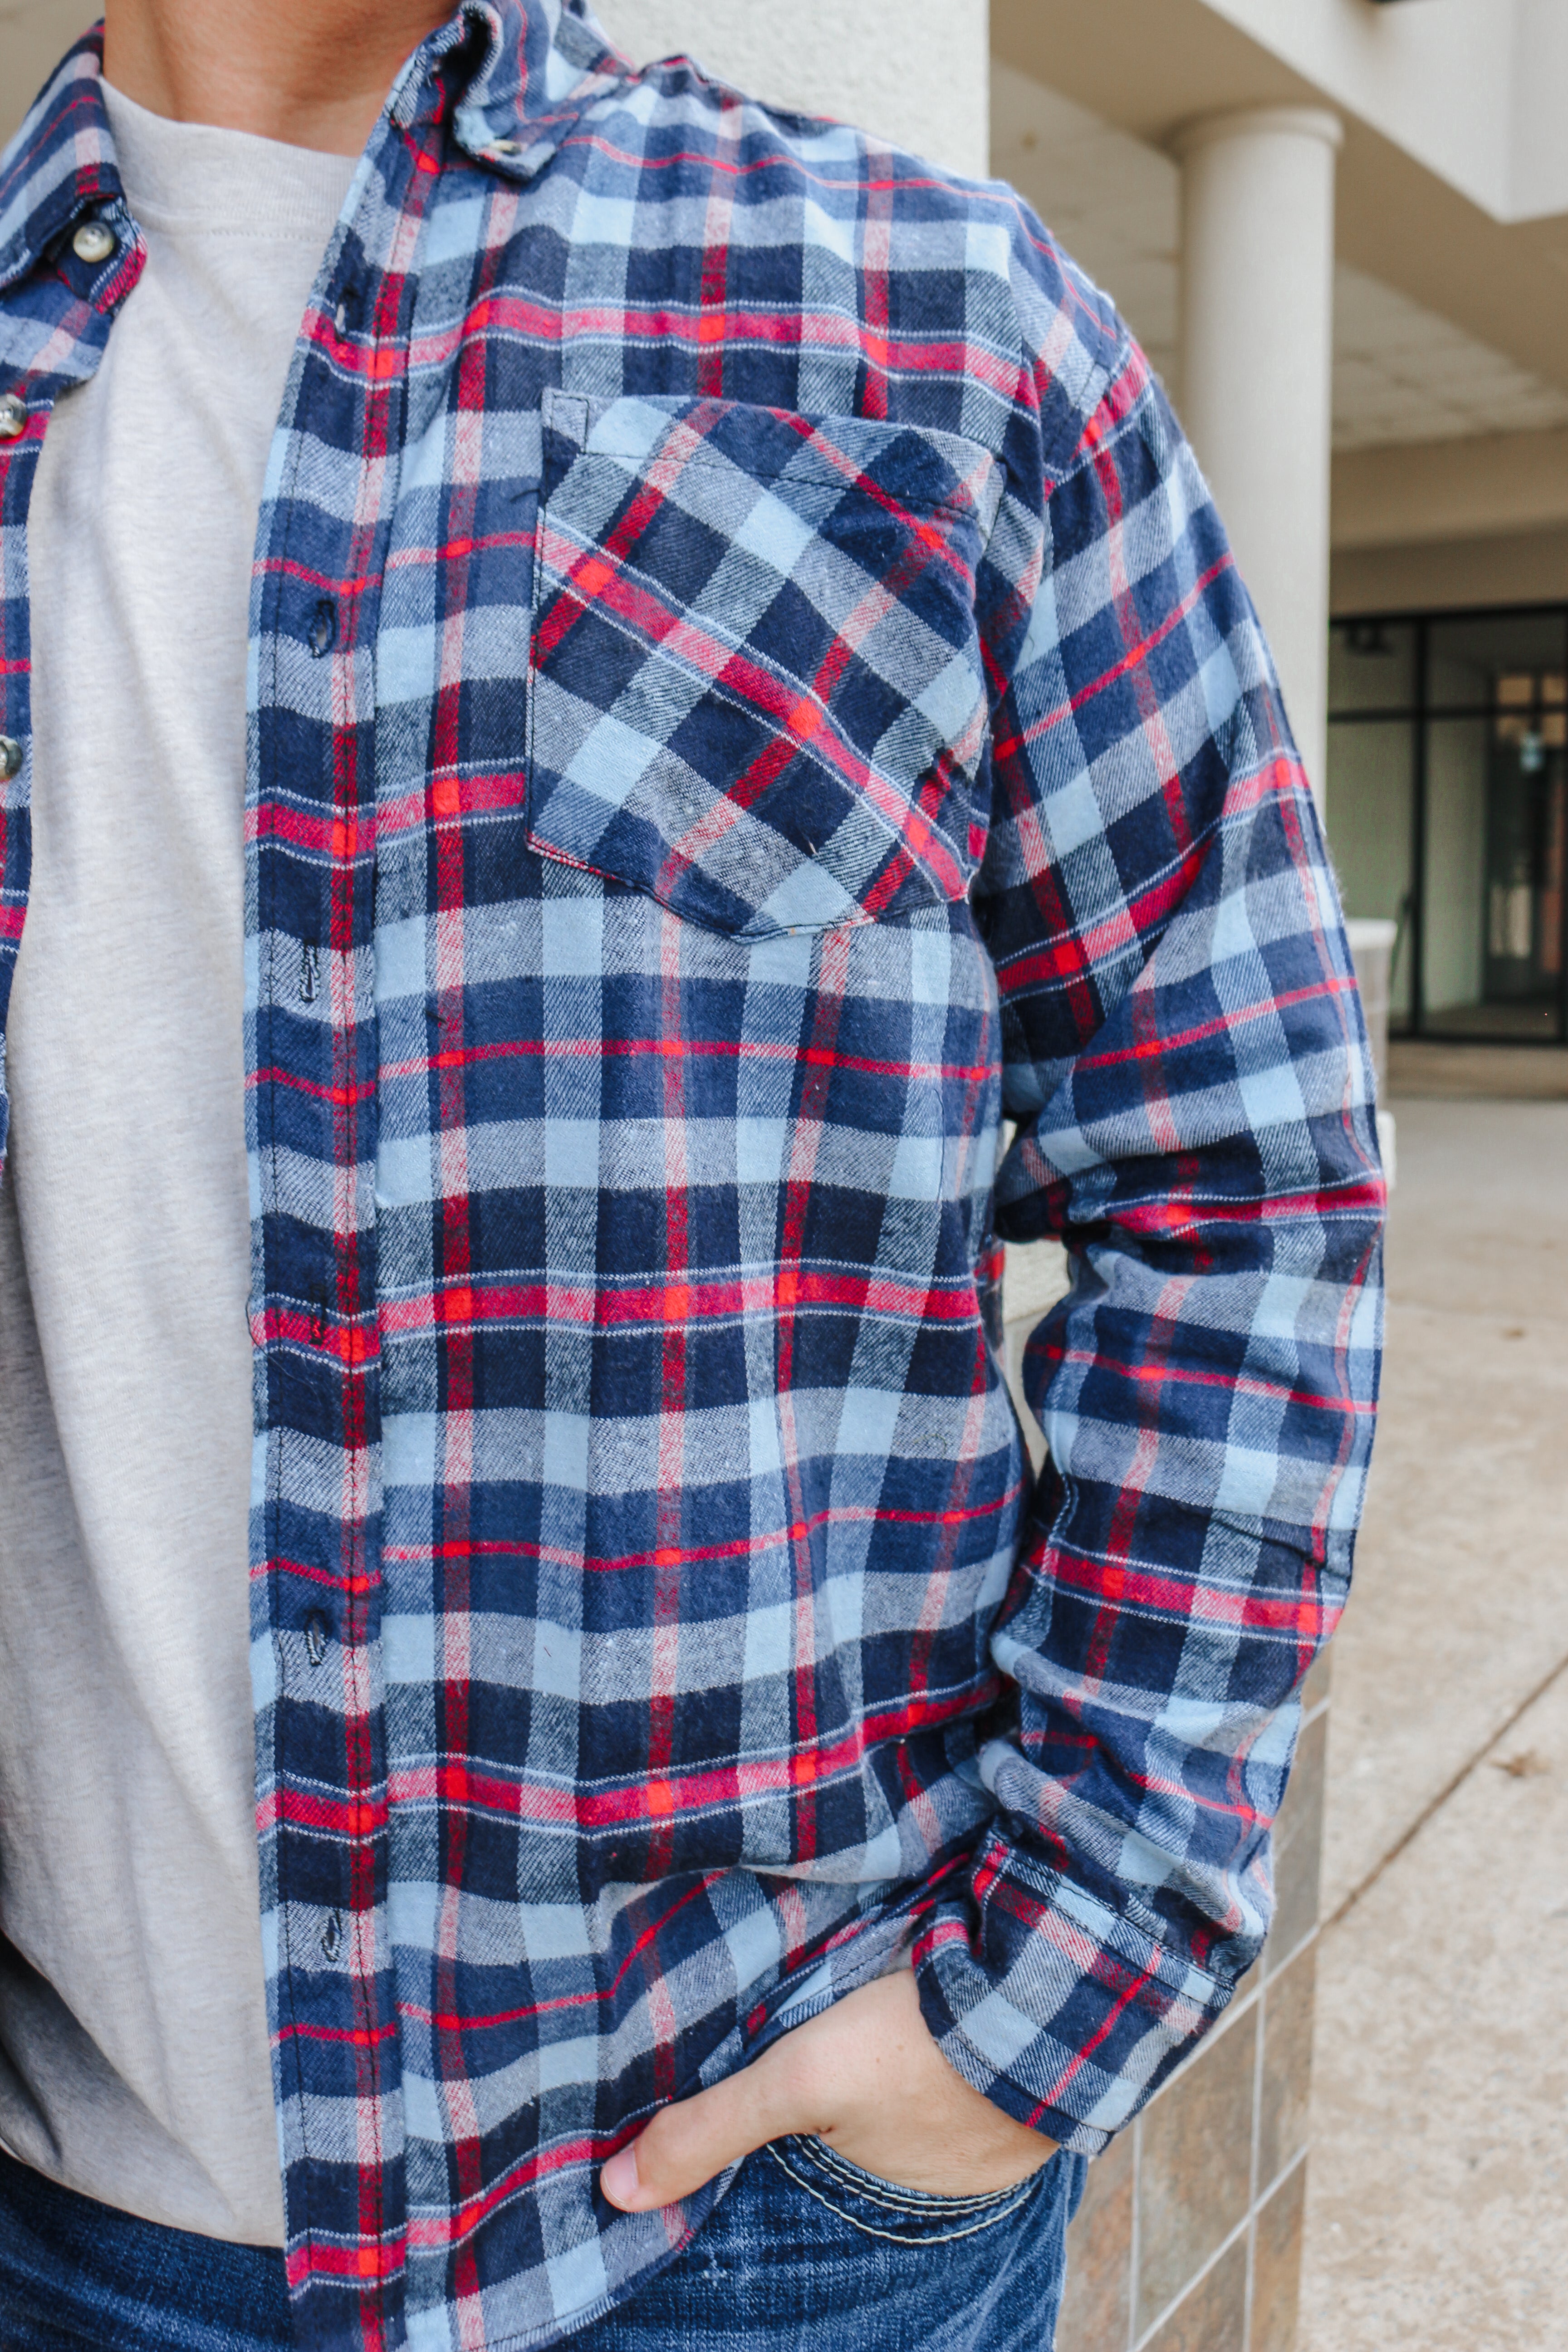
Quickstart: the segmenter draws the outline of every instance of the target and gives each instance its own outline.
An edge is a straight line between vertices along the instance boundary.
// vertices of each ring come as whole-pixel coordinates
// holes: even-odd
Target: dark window
[[[1568,1039],[1568,608],[1549,607],[1517,612],[1340,619],[1331,628],[1328,832],[1349,915],[1393,918],[1399,924],[1390,1008],[1394,1030],[1436,1037],[1557,1041]]]

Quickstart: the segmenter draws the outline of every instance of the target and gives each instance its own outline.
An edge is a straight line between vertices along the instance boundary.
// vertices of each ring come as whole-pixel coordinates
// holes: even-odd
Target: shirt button
[[[336,607],[332,601],[323,599],[316,605],[307,635],[307,640],[311,654],[317,657],[323,656],[331,647],[337,635],[337,619]]]
[[[89,220],[77,228],[72,239],[72,249],[79,259],[92,266],[105,262],[116,250],[119,241],[113,231],[100,220]]]
[[[23,764],[24,751],[21,743],[9,736],[0,735],[0,781],[8,781],[15,777]]]
[[[0,396],[0,440],[16,439],[26,431],[29,414],[26,403],[16,394],[9,393]]]
[[[307,1656],[312,1667],[319,1667],[326,1656],[329,1638],[329,1629],[324,1616],[319,1612],[311,1612],[306,1619],[304,1629]]]

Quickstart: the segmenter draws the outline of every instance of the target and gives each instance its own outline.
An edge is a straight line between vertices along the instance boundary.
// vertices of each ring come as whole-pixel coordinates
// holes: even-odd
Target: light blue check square
[[[599,720],[574,755],[565,772],[569,782],[615,811],[622,806],[663,749],[660,743],[610,715]]]

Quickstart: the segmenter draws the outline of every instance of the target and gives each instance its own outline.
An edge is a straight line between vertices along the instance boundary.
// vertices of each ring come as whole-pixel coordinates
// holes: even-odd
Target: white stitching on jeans
[[[818,2135],[812,2135],[806,2141],[809,2158],[858,2193],[902,2210],[934,2217],[942,2210],[971,2212],[997,2206],[1031,2186],[1036,2176],[1007,2189],[965,2196],[951,2196],[909,2189],[872,2173],[846,2158]]]
[[[875,2237],[901,2244],[936,2245],[975,2234],[1015,2213],[1026,2200],[1026,2191],[1034,2187],[1037,2174],[1026,2186],[1026,2192],[995,2210],[988,2210],[983,2217],[970,2221],[967,2226],[933,2234],[922,2234],[917,2237],[890,2229],[879,2229],[844,2211],[840,2206],[801,2178],[770,2143],[765,2149],[795,2185],[846,2223]]]

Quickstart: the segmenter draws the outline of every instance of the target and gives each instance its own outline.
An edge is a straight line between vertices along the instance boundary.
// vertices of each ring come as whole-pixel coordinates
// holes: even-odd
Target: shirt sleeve
[[[1269,1833],[1293,1758],[1300,1682],[1343,1607],[1372,1432],[1381,1339],[1379,1264],[1383,1204],[1369,1054],[1334,883],[1264,638],[1197,466],[1142,353],[1121,331],[1087,422],[1062,466],[1005,506],[992,623],[1002,687],[994,692],[987,847],[973,900],[998,978],[1006,1117],[1016,1125],[994,1188],[998,1235],[1065,1243],[1074,1283],[1027,1341],[1024,1383],[1050,1449],[992,1646],[1009,1696],[979,1759],[996,1813],[969,1863],[964,1891],[929,1914],[914,1955],[925,2019],[953,2065],[1014,2116],[1090,2155],[1129,2120],[1217,2016],[1261,1947],[1272,1905]]]

